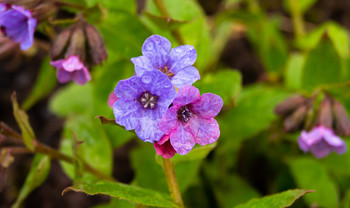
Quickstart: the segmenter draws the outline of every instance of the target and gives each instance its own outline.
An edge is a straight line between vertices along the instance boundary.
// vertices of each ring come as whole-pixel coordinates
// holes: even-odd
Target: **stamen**
[[[141,104],[142,105],[144,109],[150,108],[152,109],[156,107],[157,101],[159,97],[155,95],[153,95],[147,92],[147,91],[143,93],[142,93],[141,97],[138,99]]]
[[[183,106],[179,108],[177,112],[177,116],[180,121],[185,122],[185,123],[189,121],[190,117],[192,116],[192,112],[189,110],[187,106]]]

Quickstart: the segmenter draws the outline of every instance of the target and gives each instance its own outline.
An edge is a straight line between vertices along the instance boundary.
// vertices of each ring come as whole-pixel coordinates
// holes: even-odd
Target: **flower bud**
[[[85,40],[84,31],[80,28],[78,27],[74,29],[74,30],[72,33],[69,45],[67,50],[65,54],[65,58],[68,58],[74,55],[78,56],[81,61],[84,61],[85,59]]]
[[[304,103],[306,99],[302,96],[300,95],[293,95],[285,100],[281,103],[279,104],[275,107],[274,111],[277,115],[284,116],[285,116],[290,113],[294,110],[299,106]]]
[[[335,120],[335,125],[337,134],[348,136],[350,135],[350,121],[348,115],[346,111],[341,103],[335,100],[334,99],[333,105],[333,109]]]
[[[69,41],[69,39],[71,35],[71,28],[66,28],[68,29],[63,30],[56,38],[52,45],[50,53],[52,61],[53,60],[59,59],[60,56],[63,56],[64,49],[65,49]]]
[[[305,118],[308,109],[307,105],[302,105],[284,120],[283,125],[285,131],[288,132],[292,132],[298,130]]]
[[[332,128],[333,121],[332,112],[331,101],[328,97],[324,98],[320,105],[318,115],[317,125],[321,125],[327,128]]]
[[[89,24],[87,24],[85,28],[86,36],[87,36],[88,48],[91,58],[92,64],[95,65],[101,64],[104,59],[105,61],[107,57],[107,53],[104,42],[101,36],[95,27]]]

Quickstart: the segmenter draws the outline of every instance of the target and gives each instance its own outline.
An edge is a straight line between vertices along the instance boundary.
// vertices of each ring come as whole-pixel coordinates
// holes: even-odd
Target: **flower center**
[[[192,116],[192,112],[189,110],[187,106],[183,106],[179,108],[177,112],[177,117],[180,121],[185,122],[185,123],[189,121],[190,117]]]
[[[146,91],[147,92],[144,92],[138,100],[140,102],[144,109],[150,108],[152,109],[156,107],[157,105],[157,101],[159,97],[151,94]]]
[[[167,66],[164,67],[159,69],[160,71],[166,74],[169,78],[170,80],[174,75],[176,75],[169,71],[169,70]]]

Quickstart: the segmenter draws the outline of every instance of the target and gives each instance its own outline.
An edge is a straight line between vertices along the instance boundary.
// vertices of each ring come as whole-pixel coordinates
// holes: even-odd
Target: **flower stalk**
[[[184,206],[179,188],[176,177],[174,168],[172,163],[170,159],[166,158],[162,158],[163,162],[163,167],[167,182],[170,193],[173,200],[178,206],[183,208]]]

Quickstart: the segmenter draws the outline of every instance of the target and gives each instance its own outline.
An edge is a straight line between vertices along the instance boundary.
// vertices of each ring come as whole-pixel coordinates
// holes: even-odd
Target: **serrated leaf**
[[[17,102],[16,95],[14,92],[11,97],[13,106],[13,110],[14,116],[21,130],[22,136],[22,138],[27,148],[31,150],[34,150],[34,146],[35,136],[34,132],[29,122],[29,120],[28,116],[25,111],[21,110]]]
[[[230,105],[232,104],[234,99],[237,98],[239,93],[241,89],[242,81],[241,75],[238,71],[226,69],[227,70],[221,70],[217,72],[212,74],[208,74],[199,81],[194,84],[200,90],[202,94],[207,93],[213,93],[219,95],[223,100],[225,105]]]
[[[136,203],[143,205],[149,206],[162,207],[178,207],[169,199],[171,198],[153,190],[128,185],[116,182],[98,181],[100,182],[90,184],[88,183],[80,183],[74,186],[69,187],[64,190],[63,194],[67,192],[67,191],[71,191],[82,192],[90,195],[103,194]]]
[[[47,177],[50,170],[50,157],[46,155],[38,154],[36,154],[33,160],[31,168],[24,184],[22,188],[21,189],[16,201],[12,206],[12,208],[19,208],[23,202],[32,191],[43,183]]]
[[[49,57],[46,57],[41,65],[40,71],[33,88],[30,93],[28,97],[26,99],[22,104],[22,108],[26,110],[30,108],[36,103],[42,99],[50,93],[55,87],[57,83],[56,73],[50,65],[50,61]]]
[[[314,191],[296,189],[294,190],[290,190],[280,193],[264,197],[260,199],[254,199],[244,204],[239,205],[234,208],[250,208],[254,207],[265,208],[282,208],[291,206],[294,202],[296,200],[307,193],[313,192]]]
[[[315,193],[306,196],[305,199],[309,206],[315,203],[319,205],[317,206],[324,207],[338,207],[339,200],[338,197],[339,197],[336,186],[329,176],[328,177],[327,171],[319,162],[313,159],[304,157],[306,158],[294,158],[288,161],[289,166],[292,174],[299,188],[310,189],[315,190]]]

